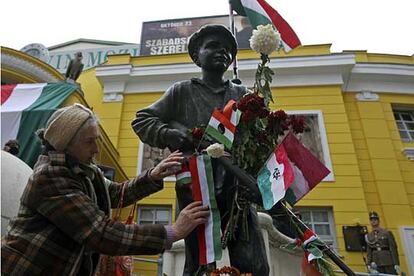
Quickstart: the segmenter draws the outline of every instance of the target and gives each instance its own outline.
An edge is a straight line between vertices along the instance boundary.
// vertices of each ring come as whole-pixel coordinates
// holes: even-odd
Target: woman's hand
[[[149,175],[152,180],[156,181],[161,180],[166,177],[171,175],[174,174],[181,169],[181,165],[184,160],[182,153],[177,150],[172,153],[166,158],[163,160],[151,170],[150,175]]]
[[[210,214],[209,207],[207,206],[203,206],[201,201],[197,201],[191,203],[181,210],[178,217],[176,221],[172,226],[174,233],[175,240],[179,240],[189,235],[194,229],[194,228],[200,224],[206,223]]]

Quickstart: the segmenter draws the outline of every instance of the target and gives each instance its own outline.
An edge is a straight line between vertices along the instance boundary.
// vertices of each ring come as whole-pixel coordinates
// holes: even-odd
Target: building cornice
[[[117,65],[104,65],[96,67],[96,75],[98,79],[104,87],[104,93],[137,93],[160,92],[164,91],[173,83],[177,81],[189,79],[201,74],[200,68],[191,63],[181,63],[179,64],[133,66],[131,64]],[[344,85],[347,75],[355,64],[355,57],[351,54],[334,54],[332,55],[291,57],[272,58],[269,65],[276,74],[277,81],[272,82],[274,87],[298,86],[321,85]],[[255,73],[258,63],[258,59],[247,59],[238,61],[239,77],[243,82],[243,84],[249,87],[253,86]],[[231,70],[227,70],[226,76],[231,79]]]
[[[377,63],[356,63],[356,55],[349,53],[338,54],[286,57],[277,57],[270,60],[269,66],[275,73],[275,78],[271,87],[291,87],[337,85],[341,87],[343,92],[353,92],[370,91],[374,93],[393,93],[414,94],[414,65]],[[201,75],[201,69],[192,63],[181,63],[177,64],[135,66],[130,64],[110,65],[104,65],[96,67],[96,76],[104,88],[104,94],[112,94],[111,98],[115,99],[119,94],[130,93],[141,93],[162,92],[175,82],[192,78]],[[259,63],[259,59],[245,59],[238,61],[238,67],[239,77],[245,86],[252,87],[254,83],[255,72]],[[232,78],[230,67],[226,74],[226,78]]]
[[[369,91],[377,93],[391,93],[414,94],[414,65],[392,64],[370,63],[358,63],[352,68],[349,80],[342,91],[347,92],[352,92]]]

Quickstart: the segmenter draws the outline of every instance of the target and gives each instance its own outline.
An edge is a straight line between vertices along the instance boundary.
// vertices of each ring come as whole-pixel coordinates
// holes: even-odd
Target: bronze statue
[[[65,76],[66,76],[66,79],[76,81],[80,75],[83,69],[84,65],[82,62],[82,57],[83,59],[82,52],[76,52],[74,56],[74,59],[71,59],[67,68]]]
[[[153,104],[137,112],[136,118],[132,123],[132,127],[142,141],[152,146],[163,148],[167,147],[172,151],[178,149],[184,153],[190,155],[194,153],[195,147],[188,130],[201,125],[207,125],[214,108],[222,108],[231,99],[238,100],[248,91],[245,87],[224,79],[224,74],[234,59],[237,53],[237,43],[234,37],[226,27],[221,25],[208,25],[203,27],[191,36],[188,47],[189,54],[195,64],[202,68],[202,77],[178,82],[169,87],[163,96]],[[256,210],[250,205],[244,218],[248,228],[243,232],[240,226],[235,231],[235,239],[229,241],[228,246],[231,265],[239,269],[241,273],[250,273],[254,275],[267,276],[269,272],[264,242],[259,226]],[[215,159],[212,159],[216,198],[222,220],[222,226],[226,225],[229,211],[235,195],[235,190],[240,182]],[[185,239],[186,257],[183,275],[194,275],[199,269],[198,245],[196,231]],[[176,192],[180,211],[192,201],[191,186],[176,186]]]

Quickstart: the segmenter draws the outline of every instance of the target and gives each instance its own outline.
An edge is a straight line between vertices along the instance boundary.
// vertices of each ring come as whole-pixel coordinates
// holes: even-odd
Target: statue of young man
[[[203,27],[191,36],[188,46],[189,55],[197,66],[202,68],[202,77],[184,81],[173,84],[157,102],[137,112],[136,118],[132,123],[133,128],[142,141],[152,146],[174,150],[178,149],[185,154],[193,154],[195,147],[188,130],[201,125],[207,125],[214,108],[222,108],[231,99],[238,100],[247,92],[246,88],[224,79],[224,74],[234,59],[237,53],[237,42],[229,30],[224,25],[208,25]],[[228,246],[231,265],[236,267],[242,272],[257,275],[268,275],[269,271],[263,238],[259,226],[256,212],[251,206],[247,214],[248,230],[248,238],[240,233],[241,227],[235,230],[236,239],[229,242]],[[222,219],[222,227],[226,224],[228,217],[228,212],[233,201],[237,181],[233,175],[225,170],[223,166],[213,159],[213,169],[216,198]],[[198,244],[196,230],[185,239],[186,253],[186,261],[183,275],[193,275],[199,268]],[[192,194],[190,186],[177,187],[176,192],[180,211],[192,201]]]

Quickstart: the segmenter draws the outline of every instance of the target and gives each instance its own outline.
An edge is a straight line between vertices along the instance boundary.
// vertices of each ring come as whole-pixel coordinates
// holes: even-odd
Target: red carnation
[[[269,113],[267,117],[268,121],[268,124],[266,128],[269,132],[277,134],[282,134],[284,130],[287,130],[289,125],[288,124],[287,120],[288,116],[283,110],[280,110]]]
[[[287,119],[288,117],[288,116],[285,112],[284,110],[280,110],[273,112],[273,114],[274,118],[279,119],[281,121],[283,121]]]
[[[302,133],[304,132],[305,124],[304,117],[302,116],[297,116],[294,115],[290,116],[290,124],[294,133]]]
[[[244,122],[248,122],[258,117],[263,118],[267,117],[269,113],[268,109],[267,109],[263,98],[258,95],[253,93],[254,94],[249,94],[240,99],[239,103],[238,101],[237,107],[241,112],[242,110],[242,121]]]
[[[253,111],[257,111],[263,108],[266,108],[264,101],[264,99],[258,95],[253,93],[254,94],[249,94],[241,98],[237,105],[237,108],[243,112],[244,111],[249,110]]]
[[[191,133],[193,138],[199,140],[201,140],[204,134],[204,130],[202,128],[196,127],[192,129]]]
[[[246,110],[246,111],[242,113],[241,120],[243,123],[247,123],[256,118],[256,117],[253,112],[249,111],[251,110]]]

